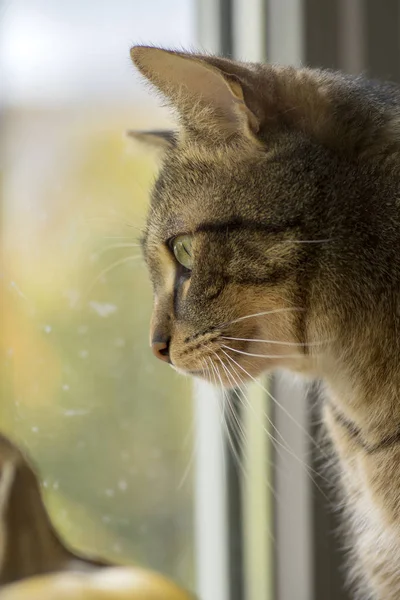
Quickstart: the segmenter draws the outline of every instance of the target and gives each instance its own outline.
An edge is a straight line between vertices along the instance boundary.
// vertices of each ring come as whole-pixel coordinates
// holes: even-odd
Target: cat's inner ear
[[[194,131],[210,137],[214,142],[218,139],[228,139],[235,135],[255,136],[259,128],[258,119],[246,104],[241,83],[235,75],[224,73],[218,68],[206,61],[208,57],[195,56],[168,51],[152,47],[136,46],[131,49],[131,56],[134,63],[141,72],[171,103],[177,110],[187,131]]]
[[[142,144],[158,150],[164,151],[175,147],[177,142],[177,132],[170,130],[128,130],[126,133],[127,136]]]

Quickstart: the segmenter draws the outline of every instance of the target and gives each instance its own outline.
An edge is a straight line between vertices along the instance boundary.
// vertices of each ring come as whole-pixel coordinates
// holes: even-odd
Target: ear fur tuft
[[[258,118],[247,105],[240,79],[234,74],[223,71],[212,63],[212,59],[206,56],[194,55],[145,46],[136,46],[131,49],[131,56],[134,63],[139,70],[169,101],[178,112],[186,132],[213,143],[226,142],[235,137],[254,137],[259,128]]]

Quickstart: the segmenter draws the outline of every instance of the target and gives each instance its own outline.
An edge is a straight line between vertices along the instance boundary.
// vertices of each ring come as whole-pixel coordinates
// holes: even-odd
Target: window
[[[164,126],[168,118],[140,83],[128,56],[133,41],[146,40],[164,45],[194,44],[193,3],[189,0],[131,2],[127,0],[99,3],[93,0],[63,2],[11,0],[1,6],[3,103],[2,112],[4,163],[2,241],[2,333],[5,355],[1,362],[1,428],[24,446],[38,465],[51,514],[58,529],[73,546],[120,562],[131,561],[159,570],[191,589],[195,586],[194,557],[192,384],[153,360],[148,348],[148,324],[151,312],[151,289],[137,244],[156,167],[154,157],[146,155],[124,136],[125,129]]]

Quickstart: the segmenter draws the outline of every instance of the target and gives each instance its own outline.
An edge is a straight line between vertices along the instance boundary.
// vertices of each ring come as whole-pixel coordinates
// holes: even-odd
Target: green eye
[[[173,239],[171,244],[173,252],[177,261],[187,269],[191,271],[193,263],[192,250],[192,237],[189,235],[180,235]]]

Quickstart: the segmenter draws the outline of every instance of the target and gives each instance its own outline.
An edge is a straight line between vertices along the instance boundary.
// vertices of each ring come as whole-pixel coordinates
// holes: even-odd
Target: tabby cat
[[[324,381],[327,389],[323,415],[340,461],[340,472],[352,533],[351,568],[356,584],[353,591],[360,599],[393,600],[400,599],[400,90],[392,85],[320,70],[240,63],[221,58],[136,46],[130,51],[134,64],[175,110],[180,124],[176,132],[140,132],[139,137],[163,149],[163,164],[153,190],[142,246],[154,288],[154,306],[151,328],[152,352],[179,371],[222,382],[227,387],[277,367]]]

